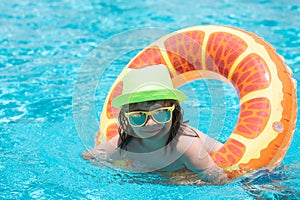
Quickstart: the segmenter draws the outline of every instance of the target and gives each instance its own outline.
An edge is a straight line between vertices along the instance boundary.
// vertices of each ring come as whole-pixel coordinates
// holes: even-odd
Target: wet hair
[[[176,135],[177,134],[181,124],[182,124],[183,118],[183,111],[178,101],[174,100],[159,100],[157,101],[149,101],[149,104],[154,104],[159,101],[163,102],[164,107],[165,106],[170,106],[174,104],[175,106],[172,117],[172,124],[169,133],[169,137],[167,141],[166,145],[169,144]],[[119,128],[118,130],[121,141],[118,147],[123,150],[127,150],[127,145],[129,144],[133,137],[132,135],[127,133],[133,133],[133,129],[132,128],[129,124],[128,120],[125,116],[126,109],[123,106],[119,114],[118,118],[119,124]]]

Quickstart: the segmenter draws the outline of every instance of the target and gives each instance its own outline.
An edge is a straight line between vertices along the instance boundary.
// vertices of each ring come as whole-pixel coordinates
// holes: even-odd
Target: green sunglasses
[[[172,105],[174,106],[168,107],[163,107],[159,108],[149,111],[136,111],[125,113],[125,117],[126,116],[128,120],[130,125],[133,127],[141,127],[145,125],[148,119],[149,114],[156,123],[162,124],[170,122],[172,118],[172,114],[175,108],[175,104]]]

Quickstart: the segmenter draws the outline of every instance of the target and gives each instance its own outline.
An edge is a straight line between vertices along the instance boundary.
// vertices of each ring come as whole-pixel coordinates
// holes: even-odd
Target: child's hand
[[[85,151],[82,155],[82,156],[85,160],[89,160],[93,162],[97,162],[99,163],[101,161],[107,161],[108,158],[106,152],[102,149],[95,149],[91,151]]]
[[[91,152],[93,151],[85,151],[82,155],[83,159],[88,160],[94,161],[95,159],[95,157],[93,153]]]
[[[221,184],[219,185],[225,184],[230,182],[230,180],[226,174],[225,174],[223,169],[218,167],[219,166],[214,166],[216,167],[209,168],[198,172],[199,177],[204,181],[210,183],[217,184]]]

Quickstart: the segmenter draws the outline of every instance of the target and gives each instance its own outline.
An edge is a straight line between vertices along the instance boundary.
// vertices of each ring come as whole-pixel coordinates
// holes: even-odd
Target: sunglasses
[[[125,118],[126,116],[128,120],[130,125],[133,127],[141,127],[145,125],[148,119],[149,114],[155,122],[159,124],[162,124],[170,122],[172,118],[172,114],[175,108],[175,104],[172,105],[174,106],[168,107],[163,107],[149,111],[136,111],[125,113]]]

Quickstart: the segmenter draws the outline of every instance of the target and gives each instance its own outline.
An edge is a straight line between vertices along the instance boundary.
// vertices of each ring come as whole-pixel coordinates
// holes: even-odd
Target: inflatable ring
[[[111,105],[112,99],[121,94],[122,88],[122,79],[126,68],[140,68],[148,65],[163,64],[168,67],[174,86],[179,87],[191,81],[203,78],[215,78],[214,74],[221,75],[226,81],[231,82],[236,89],[239,96],[240,110],[238,121],[232,133],[222,148],[211,155],[215,162],[230,173],[231,177],[237,177],[252,170],[258,169],[262,167],[277,167],[282,160],[290,144],[294,132],[297,113],[296,90],[296,83],[288,66],[285,65],[283,60],[270,45],[251,33],[231,27],[219,26],[197,26],[180,30],[165,36],[144,49],[128,63],[111,88],[104,105],[101,117],[100,129],[96,136],[96,143],[98,144],[106,141],[118,133],[116,121],[119,110]]]

